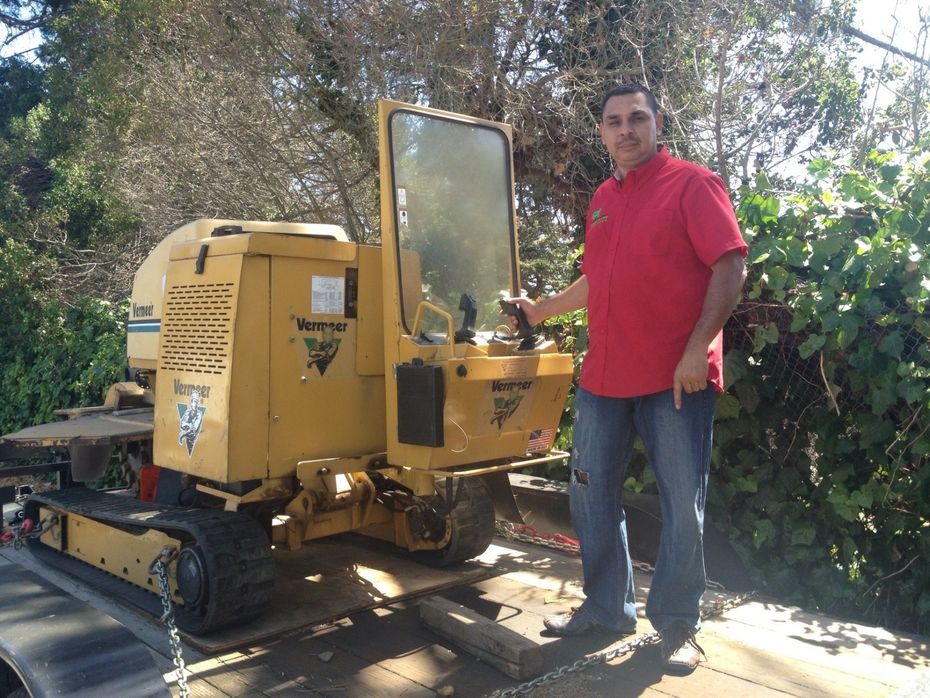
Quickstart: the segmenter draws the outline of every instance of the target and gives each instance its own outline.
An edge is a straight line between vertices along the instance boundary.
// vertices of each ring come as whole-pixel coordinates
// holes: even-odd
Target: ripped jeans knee
[[[589,485],[589,473],[586,471],[578,469],[572,469],[572,479],[574,483],[580,486],[585,486],[585,487]]]

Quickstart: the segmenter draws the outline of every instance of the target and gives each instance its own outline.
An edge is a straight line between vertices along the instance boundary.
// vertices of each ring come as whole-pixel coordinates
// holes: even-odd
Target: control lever
[[[518,326],[517,337],[521,339],[520,349],[524,349],[533,348],[536,343],[536,336],[533,328],[528,321],[524,311],[519,305],[500,299],[499,303],[504,314],[517,318]]]
[[[474,328],[476,321],[478,308],[476,298],[471,294],[467,293],[463,293],[460,299],[459,310],[464,311],[463,323],[461,328],[455,332],[454,342],[468,342],[474,344],[474,338],[476,335]]]

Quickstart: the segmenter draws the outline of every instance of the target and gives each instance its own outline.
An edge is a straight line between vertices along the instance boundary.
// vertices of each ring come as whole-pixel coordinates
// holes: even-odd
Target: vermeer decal
[[[190,458],[200,434],[206,409],[201,403],[202,396],[200,390],[195,389],[190,392],[190,404],[176,403],[179,415],[179,426],[178,443],[185,445]]]
[[[326,370],[337,354],[341,339],[334,337],[334,328],[327,328],[323,330],[321,339],[311,337],[303,338],[308,350],[307,368],[315,365],[322,377]]]

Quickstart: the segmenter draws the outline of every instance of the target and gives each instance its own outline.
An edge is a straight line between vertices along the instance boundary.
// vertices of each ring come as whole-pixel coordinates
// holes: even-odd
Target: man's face
[[[624,95],[616,95],[610,98],[605,105],[598,128],[603,143],[614,160],[621,174],[626,175],[630,170],[651,160],[657,154],[657,135],[661,130],[663,123],[662,114],[652,114],[645,94],[637,93]]]

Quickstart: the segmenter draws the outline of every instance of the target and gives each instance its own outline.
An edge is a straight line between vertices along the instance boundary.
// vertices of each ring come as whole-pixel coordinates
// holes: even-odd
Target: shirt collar
[[[634,186],[638,183],[645,181],[661,168],[664,163],[670,158],[667,148],[661,144],[657,148],[657,154],[647,162],[629,171],[625,176],[620,173],[618,169],[614,169],[613,176],[616,181],[625,186]]]

